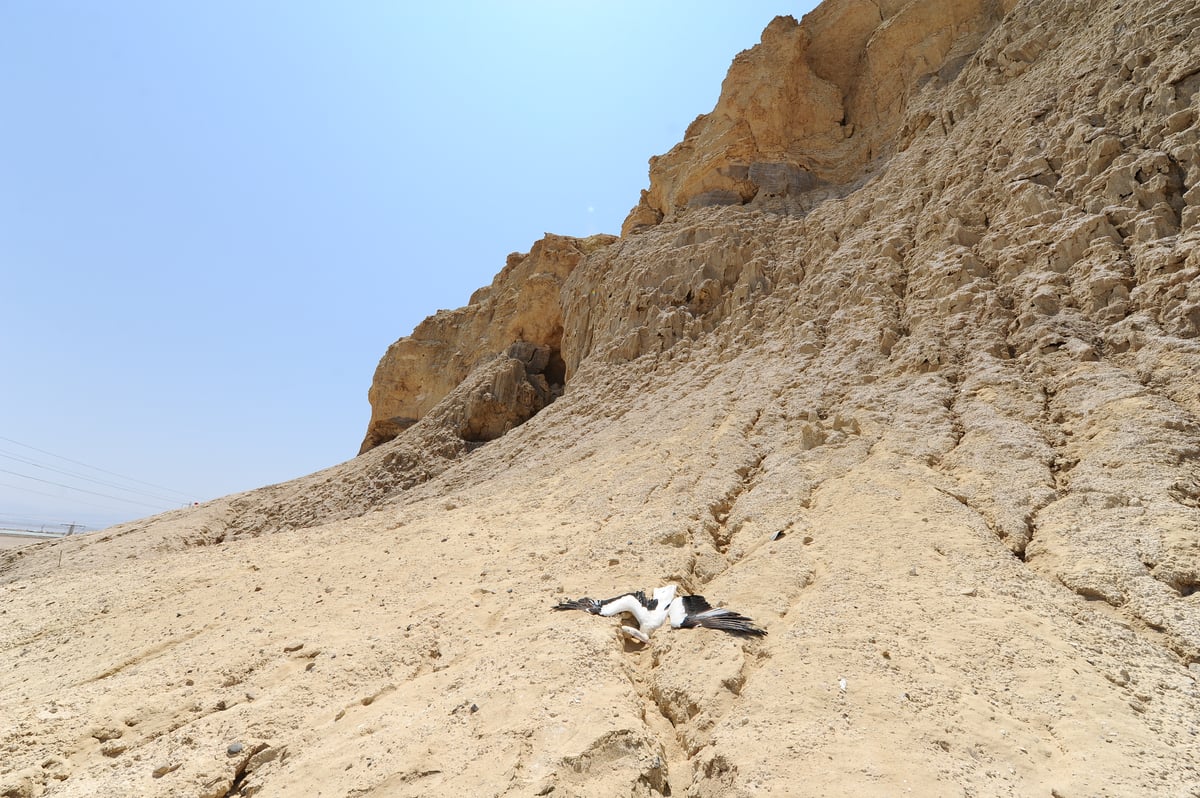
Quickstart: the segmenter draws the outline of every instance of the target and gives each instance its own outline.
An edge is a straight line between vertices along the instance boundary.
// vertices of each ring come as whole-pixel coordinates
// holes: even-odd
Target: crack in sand
[[[707,702],[700,700],[698,695],[664,685],[657,675],[664,656],[670,656],[671,645],[639,653],[650,654],[649,665],[639,663],[640,657],[631,658],[622,665],[624,673],[640,702],[642,720],[647,730],[660,746],[664,760],[661,767],[662,785],[657,793],[664,796],[683,795],[693,787],[697,779],[712,779],[713,761],[706,762],[702,769],[696,757],[712,746],[711,729],[732,710],[753,674],[770,655],[756,642],[742,644],[740,664],[736,673],[719,680],[721,691]],[[754,646],[756,650],[748,651],[746,646]]]
[[[75,683],[74,688],[103,680],[109,678],[126,669],[156,658],[164,654],[175,647],[192,639],[203,633],[207,627],[203,627],[151,646],[131,657],[127,658],[96,675]]]

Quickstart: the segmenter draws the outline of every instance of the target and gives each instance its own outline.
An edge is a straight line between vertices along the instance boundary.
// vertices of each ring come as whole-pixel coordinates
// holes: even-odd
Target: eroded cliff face
[[[693,343],[717,336],[729,352],[786,329],[788,356],[803,358],[796,371],[822,384],[820,405],[885,439],[900,434],[888,396],[936,387],[950,425],[908,453],[955,472],[956,495],[979,511],[1008,549],[1082,595],[1102,599],[1166,635],[1182,656],[1200,658],[1200,620],[1175,610],[1197,587],[1200,376],[1200,127],[1197,110],[1200,70],[1196,33],[1186,25],[1196,11],[1165,4],[1135,12],[1030,3],[983,40],[950,85],[929,81],[909,99],[881,173],[838,200],[826,200],[808,212],[779,215],[749,205],[692,210],[631,235],[588,260],[570,276],[563,350],[569,372],[642,357],[689,358]],[[805,27],[775,20],[771,26],[798,34]]]
[[[623,234],[635,232],[691,207],[749,204],[772,209],[805,209],[845,191],[875,168],[875,160],[894,152],[898,131],[912,98],[926,82],[948,83],[1012,6],[1014,0],[948,0],[922,3],[852,0],[824,4],[799,23],[792,17],[777,17],[765,30],[760,44],[740,54],[731,67],[714,111],[696,118],[679,144],[668,153],[650,160],[650,186],[623,225]]]
[[[392,344],[379,363],[368,394],[372,412],[360,453],[391,440],[427,414],[482,363],[507,351],[514,343],[540,347],[543,352],[525,358],[527,378],[518,391],[517,385],[497,399],[494,419],[478,421],[475,440],[490,440],[527,419],[560,394],[565,377],[560,351],[562,331],[561,288],[565,279],[585,255],[615,240],[613,236],[600,235],[582,239],[547,234],[526,253],[513,253],[490,287],[478,289],[466,307],[438,313],[426,319],[410,335]]]
[[[650,186],[623,225],[624,236],[644,229],[689,208],[744,204],[780,212],[804,212],[822,201],[845,194],[867,176],[880,158],[894,150],[911,96],[927,81],[949,82],[1011,5],[1011,0],[952,0],[930,3],[854,1],[823,5],[799,23],[791,16],[776,17],[765,30],[760,44],[736,56],[714,111],[693,121],[680,145],[650,161]],[[616,239],[600,235],[584,241],[551,235],[536,243],[528,255],[513,254],[490,288],[481,289],[466,308],[439,312],[389,348],[379,365],[369,392],[372,414],[361,452],[393,438],[422,416],[467,375],[479,359],[495,354],[514,341],[528,341],[550,347],[555,364],[548,381],[561,386],[562,283],[584,255],[606,247]],[[566,291],[562,301],[569,302],[578,292]]]
[[[0,692],[0,795],[376,795],[731,796],[813,794],[1200,796],[1200,7],[1171,0],[891,6],[842,1],[825,5],[799,25],[778,20],[731,72],[742,74],[780,42],[802,42],[793,61],[827,82],[864,69],[864,53],[891,34],[926,43],[920,62],[894,61],[901,104],[874,101],[877,124],[843,91],[843,116],[871,146],[861,171],[767,201],[689,202],[740,132],[709,147],[698,122],[659,188],[662,216],[591,249],[563,239],[557,303],[560,334],[514,337],[492,295],[459,312],[473,335],[498,328],[461,380],[396,437],[320,474],[119,528],[3,555]],[[749,642],[706,630],[659,631],[645,648],[619,641],[611,619],[549,610],[562,597],[606,597],[667,582],[752,616],[769,634]],[[553,340],[565,393],[518,427],[507,414],[521,405]],[[858,32],[859,50],[827,44],[819,25]],[[771,97],[792,78],[765,73],[760,97]],[[466,341],[447,325],[434,338],[446,349]]]

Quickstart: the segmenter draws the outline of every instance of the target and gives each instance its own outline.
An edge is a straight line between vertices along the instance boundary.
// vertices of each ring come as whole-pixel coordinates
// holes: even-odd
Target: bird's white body
[[[650,634],[669,622],[673,629],[703,627],[719,629],[741,636],[764,636],[766,631],[754,625],[751,619],[731,610],[711,607],[702,595],[677,596],[677,585],[671,584],[654,590],[652,599],[647,600],[643,591],[638,591],[603,600],[585,597],[574,600],[565,600],[554,606],[554,610],[581,610],[597,615],[612,617],[628,613],[637,621],[637,628],[624,624],[619,629],[624,636],[648,644]]]
[[[665,624],[670,619],[673,627],[678,628],[685,614],[682,600],[676,598],[677,585],[672,584],[654,590],[655,609],[648,609],[633,595],[623,596],[604,605],[598,613],[603,616],[615,616],[627,612],[637,620],[639,629],[624,625],[620,629],[627,636],[645,643],[649,642],[649,635]]]

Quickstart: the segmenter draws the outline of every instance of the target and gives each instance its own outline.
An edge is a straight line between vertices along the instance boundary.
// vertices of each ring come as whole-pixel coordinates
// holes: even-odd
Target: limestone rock
[[[481,364],[454,390],[464,398],[449,407],[455,418],[450,422],[464,442],[482,443],[498,438],[530,418],[561,394],[561,381],[551,384],[545,375],[552,353],[550,347],[533,345],[527,342],[520,342],[510,347],[507,352]]]
[[[468,305],[453,311],[441,311],[422,322],[410,335],[392,344],[379,363],[368,394],[372,412],[360,454],[393,438],[429,412],[482,361],[505,351],[513,343],[524,342],[544,347],[550,352],[548,362],[538,371],[549,385],[562,386],[565,371],[559,354],[562,331],[561,289],[563,282],[583,257],[616,239],[602,235],[579,239],[548,234],[533,245],[528,254],[513,253],[490,286],[476,291]]]
[[[807,208],[862,178],[875,160],[895,150],[910,98],[924,82],[948,83],[1012,5],[1013,1],[958,0],[918,3],[843,0],[824,3],[798,23],[790,16],[777,17],[764,31],[760,44],[736,56],[713,112],[696,118],[673,150],[650,160],[650,186],[623,225],[623,235],[639,231],[687,208],[754,203],[767,207]]]

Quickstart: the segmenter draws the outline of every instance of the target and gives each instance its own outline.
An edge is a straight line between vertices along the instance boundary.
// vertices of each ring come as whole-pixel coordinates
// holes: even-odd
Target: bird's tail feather
[[[709,610],[686,617],[681,625],[683,628],[702,627],[722,630],[738,636],[765,636],[767,632],[754,624],[753,620],[735,611],[720,608]]]

